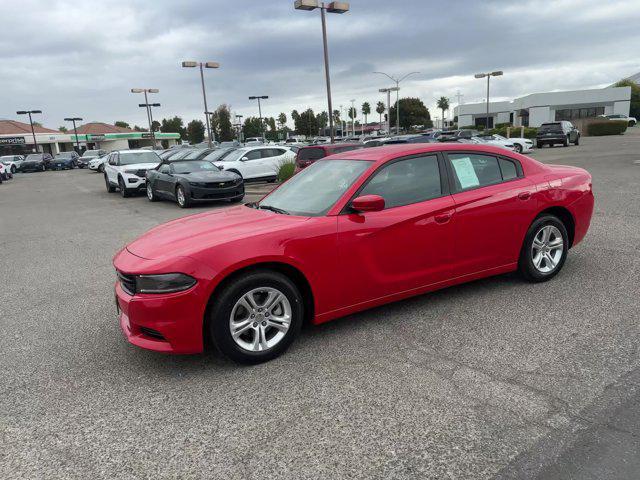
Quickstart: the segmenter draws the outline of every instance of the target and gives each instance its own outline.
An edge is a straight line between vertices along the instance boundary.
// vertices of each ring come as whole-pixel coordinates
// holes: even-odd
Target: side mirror
[[[241,158],[240,161],[244,161],[243,162],[248,160],[248,157],[245,156]]]
[[[365,195],[355,198],[351,203],[351,207],[354,211],[359,212],[374,212],[383,210],[385,207],[385,202],[384,198],[378,195]]]

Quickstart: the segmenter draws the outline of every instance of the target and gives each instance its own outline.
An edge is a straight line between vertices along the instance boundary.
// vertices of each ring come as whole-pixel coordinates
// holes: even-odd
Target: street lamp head
[[[29,113],[26,111],[17,111],[16,114],[21,115]]]
[[[83,119],[79,117],[72,117],[70,118],[66,118],[63,120],[68,121],[82,121]]]
[[[333,1],[335,2],[330,2],[327,8],[327,11],[331,13],[341,13],[339,14],[345,13],[350,10],[349,9],[349,3],[345,2],[341,2]]]
[[[474,75],[474,78],[479,79],[486,77],[487,75],[483,73],[479,73]]]
[[[319,7],[318,2],[317,0],[296,0],[294,3],[294,8],[300,10],[313,10]]]
[[[214,68],[216,69],[220,67],[220,64],[217,62],[207,62],[204,64],[205,68]]]
[[[148,93],[159,93],[159,89],[155,88],[151,88],[153,89],[147,89]]]
[[[491,73],[491,76],[502,76],[503,74],[503,72],[501,71],[495,71]]]
[[[197,66],[197,62],[193,61],[183,61],[182,63],[182,67],[187,68],[192,68]]]
[[[162,105],[159,103],[154,103],[149,105],[152,107],[159,107]]]
[[[131,91],[131,93],[143,93],[144,91],[144,89],[136,88],[132,88]]]
[[[31,113],[34,114],[40,114],[43,112],[40,110],[32,110]]]

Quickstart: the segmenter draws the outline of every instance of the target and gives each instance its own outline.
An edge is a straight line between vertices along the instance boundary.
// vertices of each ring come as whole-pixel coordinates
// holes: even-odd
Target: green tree
[[[341,120],[341,114],[340,110],[337,109],[333,111],[333,116],[334,124],[339,124]]]
[[[271,132],[277,132],[276,121],[274,117],[270,117],[266,119],[266,122]]]
[[[317,119],[312,109],[308,107],[308,109],[300,114],[296,113],[295,118],[292,111],[292,117],[294,118],[295,128],[295,132],[298,134],[308,136],[313,136],[317,134],[318,130],[318,124]]]
[[[153,120],[152,123],[151,128],[152,126],[152,131],[155,132],[159,131],[159,130],[161,126],[160,122],[156,121],[158,120]],[[140,128],[139,126],[138,128]],[[134,128],[135,130],[135,127]]]
[[[130,129],[130,125],[127,122],[123,121],[115,121],[114,124],[117,127]]]
[[[322,111],[322,112],[316,115],[316,121],[318,128],[319,129],[320,129],[324,132],[328,125],[329,121],[328,115],[326,111]]]
[[[213,114],[212,114],[210,119],[212,131],[216,140],[221,142],[224,141],[230,141],[234,139],[234,132],[231,120],[231,115],[229,106],[225,104],[219,106]]]
[[[364,117],[364,124],[366,127],[367,123],[367,116],[371,114],[371,107],[369,103],[368,102],[364,102],[361,107],[362,113]]]
[[[146,131],[145,129],[137,125],[134,125],[133,130],[137,132],[141,132]],[[155,123],[158,123],[159,126],[160,124],[156,121],[155,120],[152,124],[152,128]],[[154,131],[156,131],[155,129]]]
[[[251,137],[258,137],[262,136],[262,126],[258,117],[249,117],[245,119],[243,127],[243,135],[245,139]]]
[[[204,123],[200,120],[193,120],[188,123],[186,130],[186,136],[188,141],[192,144],[196,144],[200,143],[204,141],[205,132],[205,128]]]
[[[182,118],[177,116],[167,119],[162,119],[160,131],[164,133],[178,133],[182,139],[186,138],[186,131]]]
[[[66,126],[61,126],[57,129],[61,132],[66,133],[68,132],[68,130]]]
[[[285,113],[283,112],[278,115],[277,119],[280,129],[284,129],[284,128],[286,125],[287,121],[287,117]]]
[[[629,115],[636,118],[636,119],[640,119],[640,85],[634,81],[627,79],[625,79],[620,81],[615,84],[616,87],[622,87],[627,86],[631,87],[631,94],[630,111]]]
[[[449,107],[450,107],[448,98],[442,96],[438,99],[437,103],[437,107],[442,110],[442,125],[444,128],[445,115],[445,111],[449,109]]]
[[[357,111],[355,107],[350,107],[348,111],[348,115],[350,119],[354,120],[357,116]]]
[[[377,102],[376,111],[379,115],[379,120],[380,128],[382,128],[382,116],[386,110],[386,106],[385,105],[382,101],[379,101]]]
[[[429,128],[433,126],[428,109],[419,98],[414,98],[408,97],[399,99],[400,109],[400,127],[405,130],[409,130],[414,125],[422,125],[426,128]],[[392,126],[395,126],[396,114],[396,107],[395,105],[390,108],[389,115]]]

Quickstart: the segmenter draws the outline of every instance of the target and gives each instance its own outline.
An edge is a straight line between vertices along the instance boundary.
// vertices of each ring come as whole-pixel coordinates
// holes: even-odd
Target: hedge
[[[607,121],[601,121],[595,122],[588,124],[587,129],[589,135],[593,136],[616,135],[624,133],[627,129],[628,125],[629,124],[625,121],[605,120]]]
[[[277,177],[279,182],[283,182],[287,180],[292,177],[295,171],[295,163],[291,162],[286,162],[280,165]]]
[[[531,139],[535,138],[537,133],[538,129],[533,127],[524,127],[524,133],[523,137]],[[507,126],[502,127],[493,129],[489,133],[501,135],[507,138]],[[515,138],[520,137],[520,133],[521,129],[520,127],[511,127],[511,137]]]

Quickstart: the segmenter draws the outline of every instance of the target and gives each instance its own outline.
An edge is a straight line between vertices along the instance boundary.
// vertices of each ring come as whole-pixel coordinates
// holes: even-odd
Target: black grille
[[[235,181],[227,181],[225,182],[209,182],[205,183],[205,187],[210,188],[225,188],[232,187],[235,183]]]
[[[153,329],[152,329],[145,327],[140,327],[140,330],[143,335],[159,340],[165,341],[165,339],[161,333]]]
[[[134,295],[136,292],[136,284],[135,277],[131,275],[127,275],[120,272],[117,272],[118,279],[120,282],[122,288],[127,294]]]
[[[135,172],[135,175],[141,178],[145,178],[147,170],[145,169],[140,169]]]

